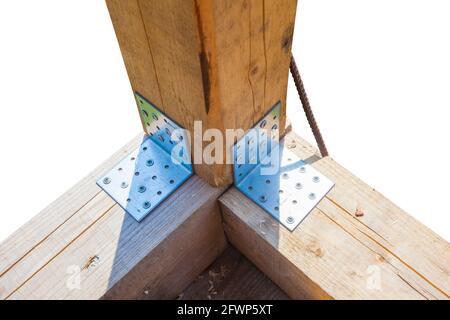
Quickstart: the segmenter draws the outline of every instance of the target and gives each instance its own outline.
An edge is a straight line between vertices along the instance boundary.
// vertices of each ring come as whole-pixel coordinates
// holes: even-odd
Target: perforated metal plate
[[[234,146],[234,172],[235,184],[237,188],[291,231],[295,229],[308,214],[331,189],[335,184],[311,166],[307,164],[290,150],[279,143],[279,118],[281,106],[279,102],[269,113]]]
[[[186,134],[184,130],[141,96],[136,93],[136,98],[139,105],[146,113],[145,119],[149,128],[149,134],[138,148],[122,160],[111,170],[107,174],[97,181],[98,185],[107,193],[123,208],[139,222],[171,194],[193,174]]]

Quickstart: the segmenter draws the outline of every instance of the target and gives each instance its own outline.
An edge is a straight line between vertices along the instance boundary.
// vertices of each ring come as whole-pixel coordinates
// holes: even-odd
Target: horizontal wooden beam
[[[190,131],[194,138],[194,121],[202,121],[202,129],[195,136],[194,146],[204,147],[213,141],[213,137],[206,137],[203,143],[201,135],[208,129],[216,129],[224,133],[226,129],[249,129],[280,100],[282,104],[279,130],[284,131],[285,115],[285,105],[297,0],[232,0],[164,0],[106,0],[133,90],[138,91],[174,120]],[[209,164],[203,161],[194,165],[195,173],[216,187],[232,183],[232,166],[224,162]],[[229,138],[216,152],[229,153],[235,141]],[[148,129],[143,121],[144,131]]]
[[[226,246],[223,227],[230,242],[292,298],[351,299],[449,299],[449,288],[450,245],[329,158],[321,159],[312,147],[294,134],[289,133],[284,140],[292,150],[334,181],[336,185],[294,232],[289,232],[236,189],[213,188],[197,176],[192,177],[151,215],[139,224],[130,218],[115,202],[96,186],[95,181],[141,142],[142,136],[137,137],[92,173],[0,245],[0,299],[58,299],[175,298],[204,270],[219,256]],[[220,197],[222,222],[216,200]],[[259,287],[258,283],[252,282],[252,286]]]
[[[289,148],[335,182],[335,186],[306,219],[291,233],[235,188],[231,188],[220,198],[223,214],[224,228],[229,241],[235,246],[288,294],[291,298],[339,299],[450,299],[450,244],[444,240],[407,214],[372,188],[353,175],[330,158],[320,158],[314,148],[293,133],[289,133],[284,140],[284,144],[289,144]]]
[[[211,187],[197,176],[191,178],[149,216],[139,224],[128,215],[106,194],[94,182],[122,158],[139,145],[142,139],[141,134],[79,183],[0,245],[0,299],[111,299],[115,298],[130,299],[139,297],[147,287],[147,298],[175,298],[226,248],[217,199],[224,189]]]

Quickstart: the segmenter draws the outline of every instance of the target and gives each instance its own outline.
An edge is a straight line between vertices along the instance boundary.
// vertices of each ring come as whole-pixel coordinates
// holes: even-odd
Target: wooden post
[[[193,133],[195,120],[202,121],[202,131],[213,127],[224,133],[225,129],[250,129],[275,103],[282,101],[281,132],[284,128],[285,118],[285,104],[290,56],[296,9],[296,0],[164,0],[106,0],[121,49],[133,90],[142,94],[174,120]],[[215,187],[232,183],[232,168],[230,164],[194,164],[195,172]],[[224,141],[223,152],[230,152],[233,141]],[[201,137],[195,136],[195,142],[199,143]],[[205,141],[206,146],[212,141]]]

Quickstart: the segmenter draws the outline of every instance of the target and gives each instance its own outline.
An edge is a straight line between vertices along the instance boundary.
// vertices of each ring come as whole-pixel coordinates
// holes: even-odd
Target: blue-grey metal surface
[[[248,197],[265,210],[292,232],[298,225],[331,189],[335,184],[300,158],[279,142],[279,118],[281,105],[279,103],[241,139],[237,143],[234,147],[234,170],[235,186]]]
[[[132,216],[139,222],[162,202],[189,178],[193,173],[189,150],[187,135],[184,130],[141,96],[136,93],[136,97],[139,107],[149,116],[143,118],[150,130],[140,146],[121,161],[105,175],[97,181],[98,185]]]

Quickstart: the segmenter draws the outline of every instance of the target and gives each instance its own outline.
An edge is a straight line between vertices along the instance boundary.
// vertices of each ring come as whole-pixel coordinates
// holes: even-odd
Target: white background
[[[304,82],[331,155],[340,163],[443,237],[450,241],[450,216],[447,201],[450,177],[450,153],[448,148],[450,95],[450,3],[445,0],[300,0],[293,51],[301,70]],[[115,36],[105,4],[102,0],[35,0],[0,1],[0,135],[2,151],[0,158],[0,242],[87,174],[141,130],[131,90]],[[301,136],[314,143],[291,82],[288,94],[289,114]]]

